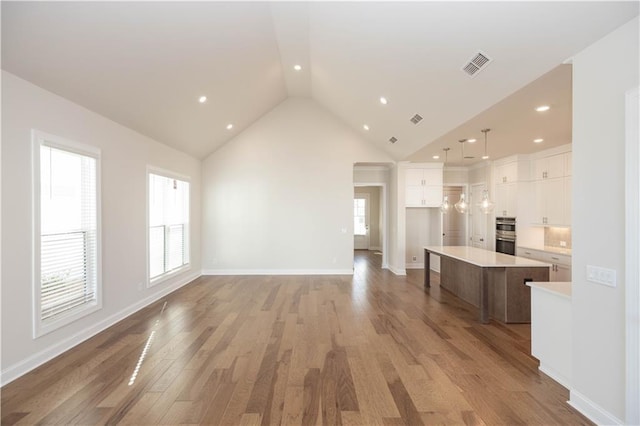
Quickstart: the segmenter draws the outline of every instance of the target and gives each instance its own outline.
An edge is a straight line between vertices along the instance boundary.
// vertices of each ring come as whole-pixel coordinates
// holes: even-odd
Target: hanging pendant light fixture
[[[492,212],[495,204],[490,200],[488,190],[483,190],[482,200],[479,204],[479,207],[482,213],[487,214]],[[489,158],[487,150],[487,133],[492,129],[486,128],[481,130],[482,133],[484,133],[485,143],[485,149],[484,156],[481,158],[485,160]]]
[[[466,200],[464,191],[463,193],[462,191],[459,201],[455,204],[455,208],[458,212],[463,214],[467,212],[469,206]],[[460,144],[461,142],[461,158],[463,165],[464,163],[464,144],[466,141],[466,139],[459,140]]]
[[[487,189],[483,190],[482,200],[479,204],[479,207],[482,213],[487,214],[491,213],[492,212],[494,207],[494,203],[489,199],[489,194]]]
[[[440,209],[443,214],[447,214],[451,210],[452,206],[448,199],[448,195],[444,195],[442,205],[441,203]],[[445,153],[445,160],[443,168],[443,170],[446,165],[448,157],[448,151],[451,149],[447,147],[442,149]]]
[[[485,143],[484,146],[484,154],[482,157],[483,160],[489,159],[489,157],[487,149],[487,133],[492,129],[486,128],[481,130],[484,134]]]

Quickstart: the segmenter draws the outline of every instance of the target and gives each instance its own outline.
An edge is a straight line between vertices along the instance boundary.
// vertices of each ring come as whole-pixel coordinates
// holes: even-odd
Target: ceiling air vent
[[[398,139],[396,137],[392,137],[389,139],[389,143],[390,141],[393,145],[394,144],[396,143]]]
[[[410,120],[413,124],[418,124],[422,119],[423,121],[423,117],[418,114],[415,114]]]
[[[461,69],[471,77],[474,77],[492,61],[487,55],[481,52],[477,52]]]

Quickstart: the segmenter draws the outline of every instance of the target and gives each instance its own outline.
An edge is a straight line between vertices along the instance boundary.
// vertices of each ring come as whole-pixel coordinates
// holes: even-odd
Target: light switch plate
[[[589,265],[587,265],[587,279],[588,281],[612,287],[616,287],[616,270],[600,267]]]

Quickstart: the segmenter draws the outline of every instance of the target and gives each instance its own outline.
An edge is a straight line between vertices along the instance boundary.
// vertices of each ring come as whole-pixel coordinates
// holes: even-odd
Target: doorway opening
[[[466,245],[466,225],[465,216],[454,208],[446,214],[443,214],[442,237],[443,237],[442,244],[446,246],[461,246]],[[460,199],[460,195],[463,193],[464,189],[462,186],[443,186],[443,195],[448,197],[449,202],[453,205]]]
[[[354,185],[353,219],[354,223],[354,260],[355,258],[355,251],[365,250],[376,256],[381,256],[380,262],[375,262],[383,268],[387,268],[387,254],[385,249],[386,243],[386,189],[384,184],[358,184]]]

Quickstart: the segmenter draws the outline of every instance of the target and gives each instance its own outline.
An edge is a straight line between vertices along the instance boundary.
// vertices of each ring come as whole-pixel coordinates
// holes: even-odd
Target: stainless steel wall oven
[[[496,217],[496,252],[513,255],[515,255],[516,249],[516,217]]]

